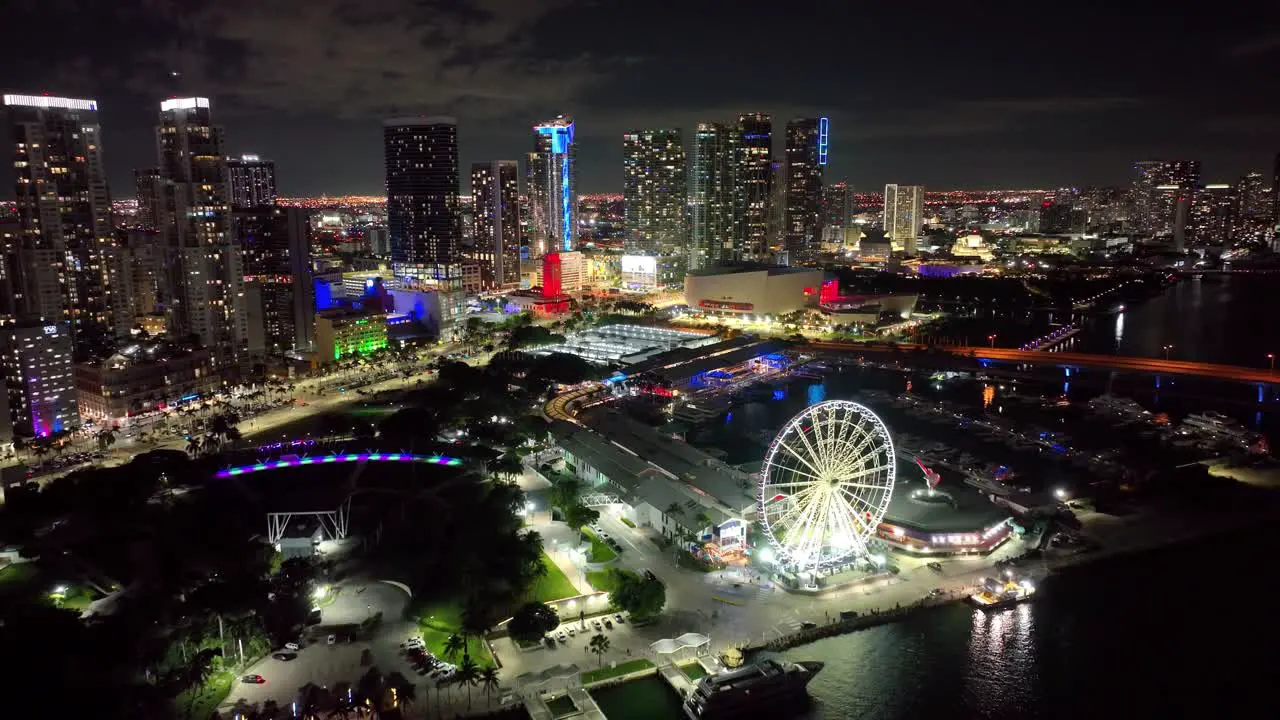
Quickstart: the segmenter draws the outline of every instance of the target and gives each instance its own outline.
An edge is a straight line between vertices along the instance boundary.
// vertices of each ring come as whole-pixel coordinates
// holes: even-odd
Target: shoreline
[[[1255,531],[1280,518],[1280,507],[1269,506],[1249,512],[1245,518],[1237,517],[1217,523],[1197,525],[1183,525],[1183,531],[1171,536],[1162,534],[1156,541],[1125,544],[1089,551],[1082,551],[1053,559],[1015,563],[1021,567],[1048,571],[1039,581],[1049,576],[1069,575],[1072,570],[1122,559],[1132,559],[1148,554],[1173,550],[1192,543],[1231,534]],[[763,643],[739,648],[745,655],[763,652],[781,652],[825,639],[901,621],[912,615],[964,601],[968,593],[960,592],[937,598],[924,597],[911,604],[883,611],[874,608],[849,619],[837,619],[813,628],[799,630]],[[1147,523],[1146,530],[1156,529]],[[1164,517],[1165,523],[1173,518]],[[1140,529],[1132,526],[1131,531]]]

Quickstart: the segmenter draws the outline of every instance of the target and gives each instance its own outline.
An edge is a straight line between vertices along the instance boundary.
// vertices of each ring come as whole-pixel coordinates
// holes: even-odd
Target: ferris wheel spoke
[[[800,439],[802,443],[809,452],[809,457],[812,462],[811,467],[820,474],[826,467],[825,457],[817,451],[811,443],[807,434],[799,424],[797,424],[797,435]],[[816,435],[817,429],[817,418],[812,423],[811,429]]]
[[[797,526],[801,528],[798,549],[805,552],[803,557],[808,558],[807,549],[817,528],[813,521],[817,510],[823,500],[822,494],[814,494],[810,498],[799,518]]]
[[[808,484],[815,482],[824,482],[819,476],[804,472],[795,468],[789,468],[784,471],[789,474],[799,475],[807,478],[811,478],[811,481],[800,481],[781,483],[772,482],[767,484],[767,487],[776,487],[789,485]]]
[[[813,464],[785,442],[780,439],[778,441],[778,446],[784,449],[796,459],[818,475],[822,475],[822,471],[817,468]]]
[[[870,513],[874,518],[880,515],[880,509],[877,505],[857,494],[849,490],[842,488],[842,491],[847,497],[856,502],[863,513]],[[863,516],[857,515],[861,521]],[[864,527],[868,526],[864,522]]]

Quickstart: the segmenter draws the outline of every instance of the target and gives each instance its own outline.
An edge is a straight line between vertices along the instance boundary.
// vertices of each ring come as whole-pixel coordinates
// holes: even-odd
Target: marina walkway
[[[688,679],[680,668],[673,664],[663,667],[659,673],[677,693],[681,699],[688,697],[694,690],[694,686]]]
[[[592,720],[605,720],[605,716],[588,692],[583,687],[576,687],[569,690],[569,696],[577,707],[582,713],[582,717]]]

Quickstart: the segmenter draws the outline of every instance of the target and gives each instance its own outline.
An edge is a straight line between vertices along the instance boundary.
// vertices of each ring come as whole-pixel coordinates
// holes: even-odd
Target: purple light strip
[[[225,478],[268,470],[304,466],[318,463],[351,462],[414,462],[454,467],[462,465],[462,460],[440,455],[427,456],[402,453],[352,453],[348,454],[326,456],[319,458],[303,458],[271,461],[229,468],[217,472],[215,478]]]

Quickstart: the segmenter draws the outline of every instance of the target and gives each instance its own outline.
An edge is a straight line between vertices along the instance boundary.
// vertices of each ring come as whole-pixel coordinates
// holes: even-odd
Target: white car
[[[600,619],[595,619],[592,624],[594,628],[598,631],[602,630],[602,624]]]
[[[567,643],[567,637],[564,631],[562,630],[556,636],[559,642],[563,643]]]
[[[569,626],[565,628],[570,637],[575,636],[575,629],[571,626]]]
[[[411,638],[401,644],[401,649],[407,650],[416,648],[420,649],[424,647],[423,641],[419,638]]]
[[[298,643],[293,642],[289,642],[284,645],[284,649],[291,651],[296,652],[300,649]]]
[[[335,645],[337,642],[337,637],[333,634],[329,634],[326,641],[328,645]]]

